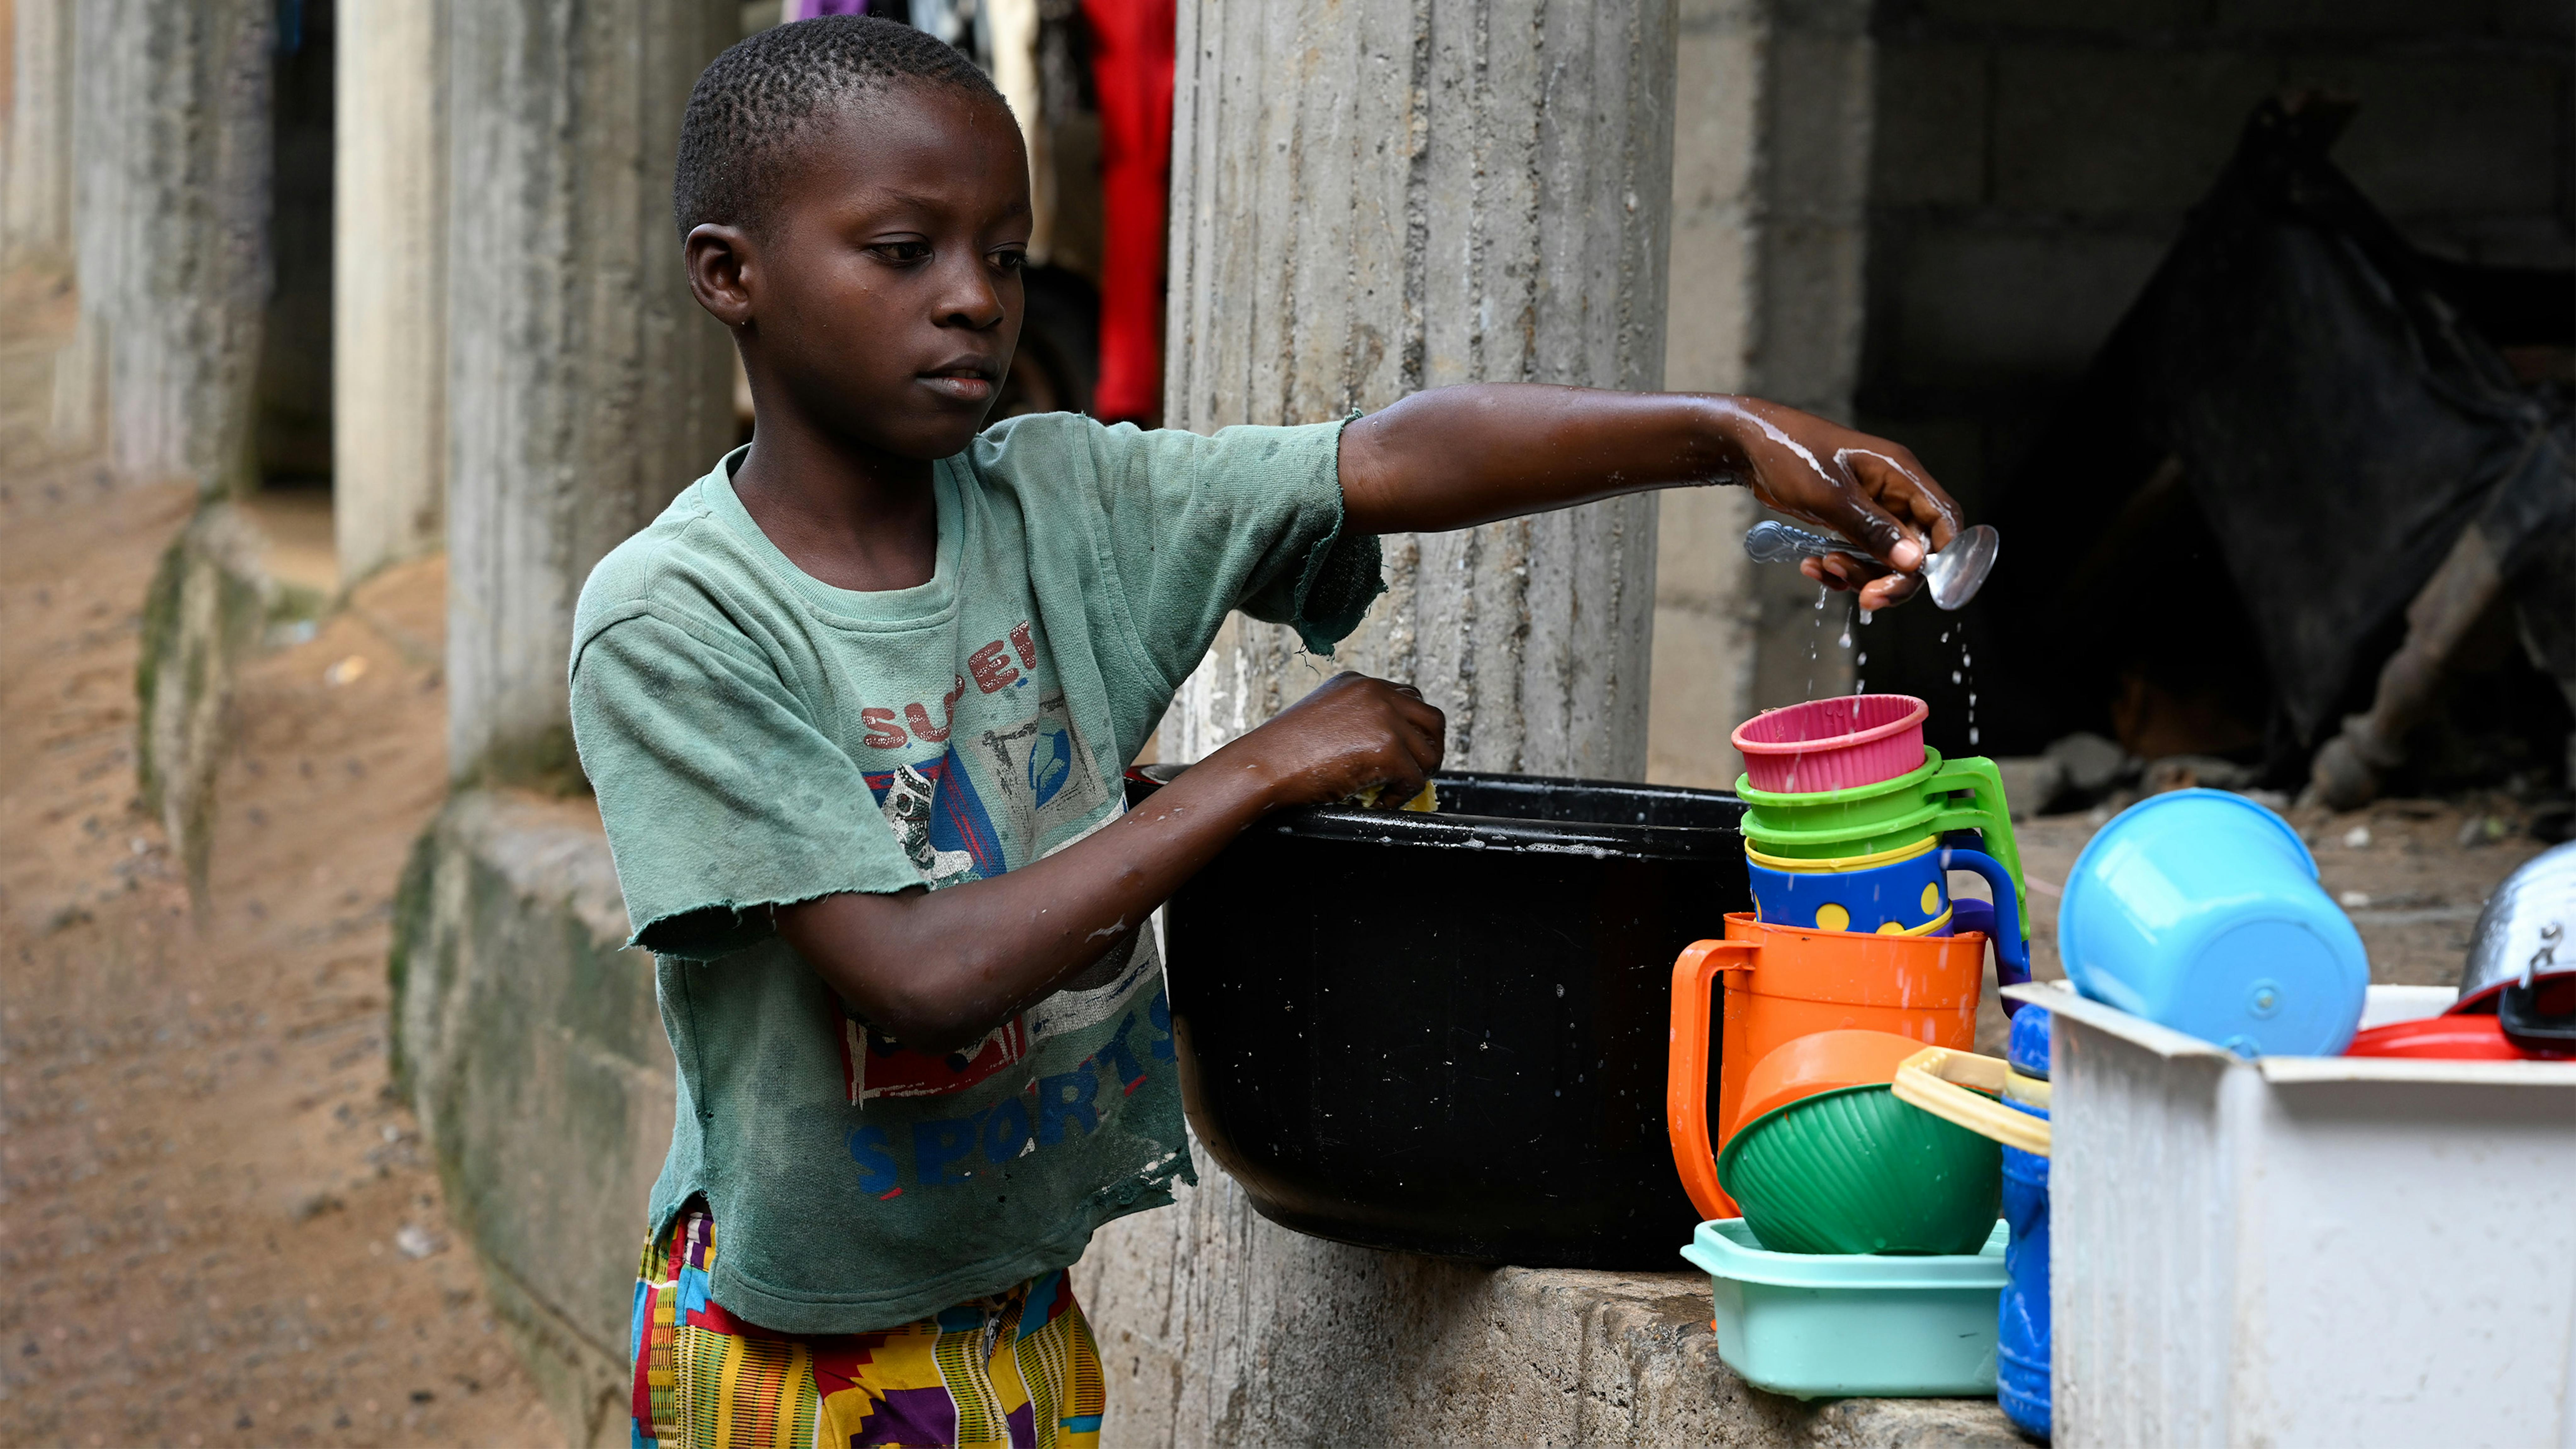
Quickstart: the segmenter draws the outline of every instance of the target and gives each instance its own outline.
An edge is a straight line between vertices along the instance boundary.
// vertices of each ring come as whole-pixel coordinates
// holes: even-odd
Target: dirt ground
[[[386,1036],[388,916],[398,868],[444,791],[444,704],[437,667],[444,573],[435,561],[380,575],[308,639],[255,660],[238,693],[239,746],[223,770],[210,888],[199,919],[157,826],[136,807],[133,750],[138,612],[156,556],[187,515],[187,490],[112,490],[94,467],[59,466],[0,477],[0,1222],[0,1273],[0,1444],[544,1444],[564,1441],[489,1316],[471,1254],[454,1244],[410,1113],[389,1092]]]

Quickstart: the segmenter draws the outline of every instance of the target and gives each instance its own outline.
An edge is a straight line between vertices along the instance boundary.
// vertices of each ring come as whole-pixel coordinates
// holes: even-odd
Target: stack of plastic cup
[[[1996,898],[1998,976],[2006,985],[2027,978],[2026,894],[1999,773],[1989,759],[1946,761],[1922,743],[1925,702],[1896,694],[1817,700],[1760,715],[1737,728],[1732,739],[1748,765],[1737,792],[1747,805],[1742,824],[1757,915],[1766,924],[1874,934],[1946,935],[1958,928],[1946,879],[1953,869],[1983,875]]]

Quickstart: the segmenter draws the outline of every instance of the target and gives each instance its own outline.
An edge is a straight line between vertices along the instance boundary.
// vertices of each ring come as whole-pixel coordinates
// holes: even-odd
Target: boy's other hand
[[[1338,674],[1268,722],[1231,743],[1193,769],[1220,777],[1249,771],[1268,808],[1332,803],[1381,785],[1388,800],[1410,799],[1439,767],[1445,754],[1445,717],[1412,687],[1347,671]]]
[[[1749,469],[1748,483],[1765,506],[1827,527],[1871,552],[1873,559],[1841,553],[1801,561],[1806,576],[1835,590],[1858,589],[1863,609],[1885,608],[1910,596],[1919,587],[1919,571],[1927,554],[1947,546],[1963,522],[1959,509],[1908,449],[1806,413],[1749,398],[1730,400],[1744,425],[1736,435]]]

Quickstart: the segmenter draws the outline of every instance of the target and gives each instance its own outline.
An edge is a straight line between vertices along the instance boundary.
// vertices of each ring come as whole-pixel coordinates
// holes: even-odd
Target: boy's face
[[[1023,314],[1022,263],[1030,228],[1027,170],[1020,133],[1004,108],[939,87],[898,81],[867,101],[816,123],[789,168],[759,236],[724,227],[698,227],[688,245],[692,280],[702,304],[738,330],[763,413],[783,403],[824,432],[901,457],[927,461],[960,452],[982,424],[1012,358]],[[710,232],[737,258],[730,268],[700,240]]]

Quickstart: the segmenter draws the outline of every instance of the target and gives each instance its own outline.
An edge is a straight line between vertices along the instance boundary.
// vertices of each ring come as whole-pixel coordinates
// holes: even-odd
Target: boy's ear
[[[740,328],[751,320],[757,276],[753,242],[741,228],[707,222],[694,228],[685,240],[685,259],[692,290],[699,305],[730,328]]]

